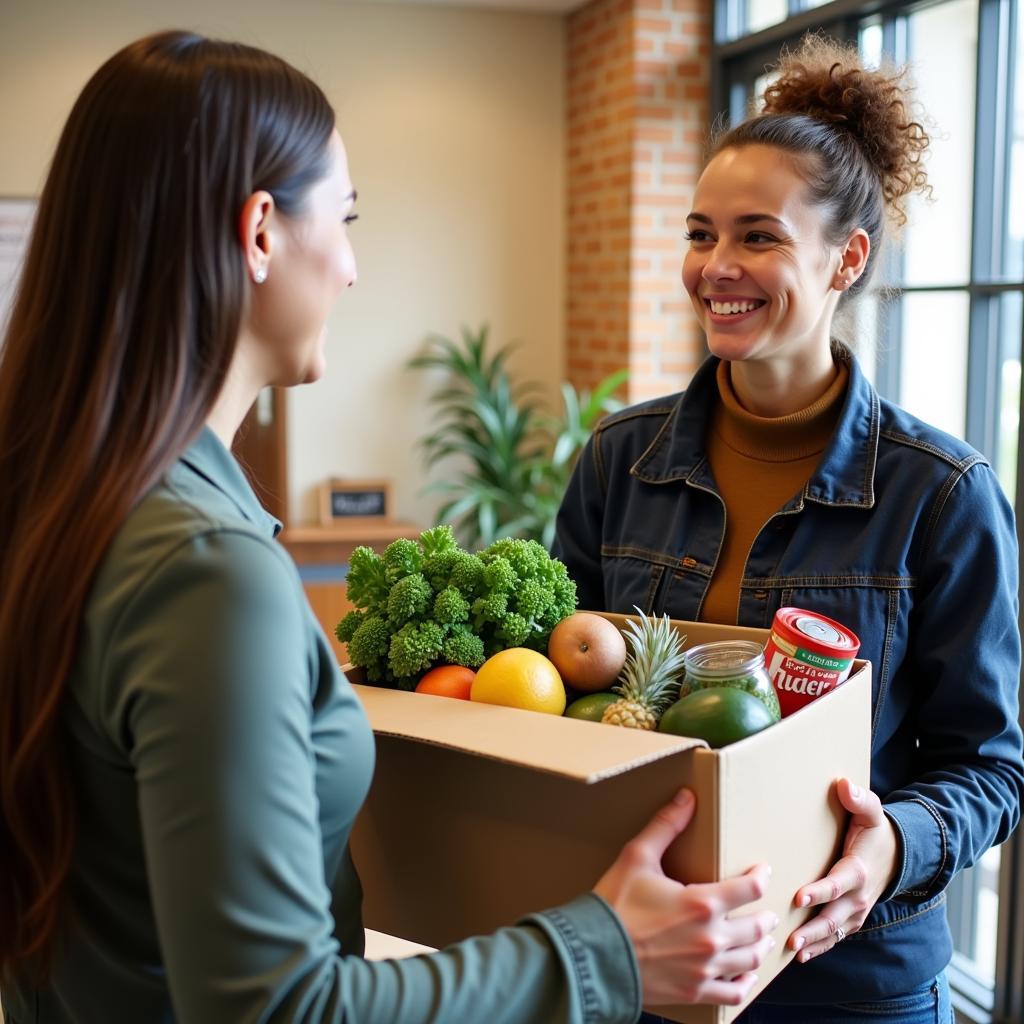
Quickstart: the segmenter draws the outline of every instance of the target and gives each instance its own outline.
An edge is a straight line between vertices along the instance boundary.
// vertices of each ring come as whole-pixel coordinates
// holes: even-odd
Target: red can
[[[848,678],[861,641],[852,631],[831,619],[812,611],[791,607],[783,607],[776,612],[770,636],[765,648],[765,659],[770,677],[778,697],[782,715],[786,717],[839,685]]]

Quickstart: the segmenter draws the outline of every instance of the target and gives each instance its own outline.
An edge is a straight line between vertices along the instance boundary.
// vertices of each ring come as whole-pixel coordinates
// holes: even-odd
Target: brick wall
[[[685,215],[699,171],[709,111],[710,5],[703,0],[595,0],[568,17],[568,272],[567,377],[578,387],[589,387],[622,365],[630,367],[629,400],[636,401],[675,391],[685,384],[702,357],[703,343],[680,280]]]

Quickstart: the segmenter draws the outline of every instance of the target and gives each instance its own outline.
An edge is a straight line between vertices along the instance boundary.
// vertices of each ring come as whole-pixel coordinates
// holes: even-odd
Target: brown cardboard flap
[[[769,636],[771,630],[765,629],[712,623],[671,620],[672,625],[684,639],[684,650],[703,643],[731,640],[745,640],[757,643],[763,647]],[[596,612],[619,627],[620,631],[626,632],[626,623],[631,620],[639,622],[639,616],[605,612]]]
[[[691,748],[707,746],[699,739],[621,728],[534,712],[442,697],[361,685],[353,686],[372,723],[375,733],[438,746],[591,784]],[[601,735],[601,743],[594,743],[595,735]]]

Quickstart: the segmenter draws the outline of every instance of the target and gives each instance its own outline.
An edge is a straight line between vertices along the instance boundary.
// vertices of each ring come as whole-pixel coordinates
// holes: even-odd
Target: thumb
[[[870,825],[877,824],[881,814],[881,804],[877,796],[869,790],[856,784],[848,778],[840,778],[837,783],[837,794],[843,807],[853,814],[854,818],[859,824]]]
[[[649,822],[635,837],[633,842],[642,848],[645,853],[659,863],[668,846],[690,824],[695,808],[695,799],[691,790],[683,788],[679,791],[671,802],[660,808]]]

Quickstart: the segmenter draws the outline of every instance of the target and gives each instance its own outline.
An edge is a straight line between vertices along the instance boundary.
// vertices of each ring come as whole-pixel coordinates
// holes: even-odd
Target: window
[[[776,0],[716,0],[712,76],[713,108],[732,122],[744,116],[767,82],[766,71],[785,45],[795,45],[806,31],[819,28],[834,38],[856,44],[868,63],[877,66],[884,58],[911,63],[919,99],[934,122],[928,170],[936,199],[931,203],[915,198],[908,211],[912,222],[878,268],[871,292],[856,305],[853,318],[859,357],[881,393],[925,420],[966,439],[990,459],[1010,500],[1019,494],[1024,509],[1024,468],[1020,463],[1021,353],[1024,330],[1024,0],[830,0],[788,0],[785,19]],[[950,972],[959,1019],[966,1021],[1005,1022],[1024,1020],[1024,836],[1020,832],[1005,846],[991,851],[950,886],[948,911],[956,949]]]

